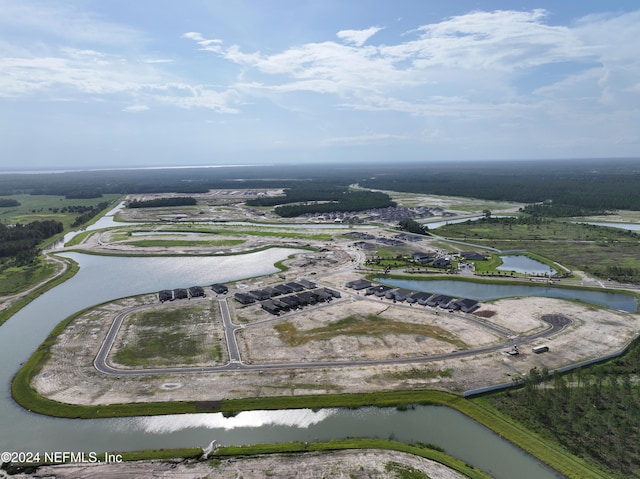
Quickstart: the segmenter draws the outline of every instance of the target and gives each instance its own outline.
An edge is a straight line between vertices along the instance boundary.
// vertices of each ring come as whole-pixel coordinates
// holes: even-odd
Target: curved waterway
[[[474,299],[480,301],[513,297],[534,296],[583,301],[608,307],[612,309],[634,313],[637,311],[637,300],[633,295],[621,293],[602,291],[584,290],[545,286],[530,286],[526,285],[482,283],[458,280],[406,280],[382,278],[374,278],[375,281],[400,288],[437,294],[445,294],[453,297]]]
[[[449,453],[491,474],[498,479],[517,477],[523,479],[548,479],[561,477],[531,457],[465,416],[449,408],[421,406],[411,410],[365,408],[357,410],[341,409],[245,412],[226,419],[220,414],[207,414],[86,420],[59,419],[33,414],[15,405],[10,396],[9,384],[12,377],[58,322],[83,308],[109,300],[164,289],[231,281],[275,272],[274,263],[300,250],[274,248],[266,251],[230,257],[158,257],[132,258],[96,256],[73,253],[61,254],[80,263],[80,271],[75,277],[39,297],[0,327],[0,379],[3,389],[0,405],[0,451],[47,452],[63,451],[78,452],[95,452],[182,447],[205,447],[214,439],[223,444],[242,444],[304,440],[309,441],[356,437],[392,438],[408,442],[418,441],[440,445]]]

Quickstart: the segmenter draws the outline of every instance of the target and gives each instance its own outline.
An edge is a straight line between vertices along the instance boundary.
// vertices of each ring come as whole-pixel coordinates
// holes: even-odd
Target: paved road
[[[123,321],[127,315],[140,310],[151,307],[150,305],[139,306],[120,313],[116,316],[94,361],[94,367],[100,372],[111,375],[122,376],[135,376],[174,373],[209,373],[244,370],[316,369],[320,368],[386,365],[426,362],[484,354],[508,349],[515,345],[526,344],[559,332],[571,322],[562,316],[555,316],[547,318],[550,328],[526,337],[509,337],[509,341],[501,344],[437,355],[389,359],[385,360],[338,361],[302,362],[258,364],[246,364],[242,362],[235,335],[236,331],[244,326],[235,325],[231,320],[227,304],[225,299],[218,300],[221,310],[226,341],[230,360],[228,364],[221,366],[152,368],[136,369],[120,369],[110,366],[107,362],[107,358]],[[505,332],[499,328],[481,321],[473,320],[480,325],[488,328],[505,337]],[[467,320],[472,320],[468,316],[456,315]],[[454,315],[450,313],[443,313],[449,315]]]

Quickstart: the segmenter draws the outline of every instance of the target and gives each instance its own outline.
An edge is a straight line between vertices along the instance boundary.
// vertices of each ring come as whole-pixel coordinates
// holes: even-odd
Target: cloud
[[[38,37],[44,34],[74,42],[80,42],[104,45],[117,45],[138,44],[147,38],[140,31],[130,27],[105,20],[99,16],[80,9],[71,3],[67,2],[44,2],[30,3],[21,1],[1,0],[0,5],[2,12],[0,16],[0,27],[7,29],[18,29],[24,32],[37,32]]]
[[[389,140],[406,139],[406,136],[383,133],[379,133],[375,134],[365,134],[353,136],[343,136],[324,139],[323,143],[328,146],[339,145],[359,145],[383,142]]]
[[[208,49],[221,59],[238,66],[237,109],[248,98],[268,98],[275,107],[306,115],[311,113],[321,119],[332,110],[344,115],[372,112],[369,122],[396,114],[413,116],[423,122],[412,131],[408,126],[406,134],[426,141],[422,131],[438,131],[437,136],[429,136],[429,142],[451,145],[464,141],[467,149],[479,145],[504,156],[506,145],[514,151],[518,138],[537,138],[552,145],[554,136],[581,137],[597,125],[593,142],[606,142],[607,123],[624,118],[624,126],[638,122],[640,62],[634,39],[640,36],[640,12],[586,17],[568,25],[548,24],[549,12],[538,9],[529,11],[477,11],[422,25],[398,35],[398,41],[375,44],[372,40],[380,27],[363,30],[343,30],[338,33],[338,40],[298,44],[276,51],[246,51],[237,45],[228,46],[221,40],[208,40],[198,34],[192,37],[202,49]],[[357,131],[347,130],[322,144],[358,144],[359,139],[375,141],[376,136],[360,135]],[[509,131],[509,136],[489,142],[492,128]],[[380,133],[387,141],[404,140],[391,133]],[[630,128],[623,127],[619,137],[635,137]],[[536,144],[534,151],[552,151]],[[582,125],[582,133],[569,124]]]
[[[132,105],[123,109],[124,112],[130,112],[134,113],[138,112],[147,111],[151,108],[150,107],[146,105]]]
[[[182,38],[193,40],[201,46],[201,50],[217,52],[221,51],[222,40],[218,39],[205,39],[200,32],[187,32],[182,35]]]
[[[342,30],[337,33],[337,37],[344,40],[348,43],[360,47],[371,37],[383,28],[377,27],[371,27],[364,30]]]

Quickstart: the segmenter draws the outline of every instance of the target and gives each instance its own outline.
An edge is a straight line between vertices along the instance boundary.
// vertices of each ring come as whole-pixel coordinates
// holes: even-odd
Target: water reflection
[[[229,430],[241,428],[258,428],[268,426],[282,426],[300,428],[308,428],[319,423],[336,414],[338,409],[324,409],[317,411],[309,409],[299,409],[294,410],[258,411],[241,412],[232,417],[225,417],[222,413],[206,414],[194,414],[142,417],[135,418],[134,426],[146,432],[157,434],[166,433],[171,433],[182,430],[200,428]]]
[[[507,256],[499,256],[503,263],[495,269],[502,271],[512,271],[524,274],[541,274],[552,275],[556,273],[556,271],[545,264],[536,260],[530,258],[524,255],[511,255]]]

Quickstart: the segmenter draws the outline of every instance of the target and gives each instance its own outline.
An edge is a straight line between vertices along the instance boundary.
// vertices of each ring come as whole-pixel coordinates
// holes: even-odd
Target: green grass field
[[[615,272],[610,271],[616,268],[626,268],[630,270],[631,276],[640,274],[640,235],[626,230],[552,220],[539,225],[511,224],[475,221],[444,226],[438,229],[438,234],[444,237],[507,250],[522,249],[549,259],[574,270],[585,271],[603,278],[614,277]]]
[[[219,247],[236,246],[244,243],[244,240],[235,240],[231,239],[225,240],[162,240],[157,240],[147,240],[131,241],[125,242],[125,244],[138,247],[178,247],[201,246],[212,246]]]
[[[9,295],[18,293],[27,289],[51,277],[55,274],[57,267],[53,264],[42,261],[37,264],[32,266],[18,267],[12,267],[5,269],[0,272],[0,295]]]
[[[13,224],[20,223],[25,224],[35,221],[52,220],[59,221],[63,224],[65,229],[68,229],[75,220],[79,213],[57,213],[53,212],[54,208],[61,209],[65,207],[78,205],[83,206],[94,206],[103,202],[111,202],[117,200],[121,195],[117,194],[105,195],[101,198],[85,199],[67,199],[62,196],[40,195],[31,195],[23,194],[6,197],[7,198],[16,200],[21,204],[16,207],[10,207],[0,208],[0,220],[6,224]]]
[[[146,310],[132,314],[126,318],[116,344],[122,344],[113,355],[113,359],[116,363],[129,367],[152,367],[186,365],[204,361],[213,365],[221,363],[225,357],[219,345],[204,332],[211,329],[211,323],[220,315],[216,302],[195,299],[187,302],[183,301],[180,308]]]
[[[344,335],[353,336],[381,336],[387,334],[403,334],[422,335],[453,344],[460,348],[467,348],[466,344],[443,329],[435,326],[395,321],[374,315],[363,317],[350,316],[334,322],[326,326],[316,328],[305,331],[298,330],[292,323],[288,322],[281,323],[275,326],[283,342],[290,346],[298,346],[311,341],[329,340],[333,337]]]

